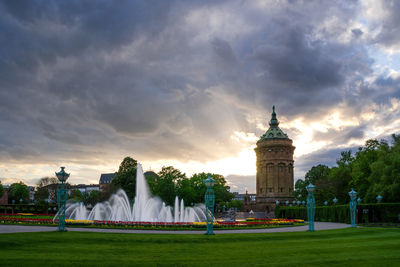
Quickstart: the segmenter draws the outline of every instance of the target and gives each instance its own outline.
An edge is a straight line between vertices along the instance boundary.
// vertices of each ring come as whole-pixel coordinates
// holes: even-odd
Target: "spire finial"
[[[271,115],[272,115],[272,117],[269,124],[271,127],[275,127],[279,125],[279,123],[276,117],[275,108],[274,104],[273,107],[273,111]]]

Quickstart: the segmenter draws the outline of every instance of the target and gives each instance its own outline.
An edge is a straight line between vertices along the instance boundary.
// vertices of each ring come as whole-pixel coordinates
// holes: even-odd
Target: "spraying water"
[[[123,221],[136,221],[159,222],[197,222],[206,220],[204,204],[197,204],[193,207],[184,207],[184,202],[182,198],[180,203],[178,197],[175,198],[175,204],[173,209],[165,204],[160,198],[151,196],[146,179],[145,179],[141,165],[138,163],[136,181],[136,195],[132,206],[124,190],[121,189],[111,196],[109,200],[101,203],[97,203],[91,210],[87,209],[82,202],[78,203],[67,203],[66,214],[66,219],[85,220],[100,220]]]

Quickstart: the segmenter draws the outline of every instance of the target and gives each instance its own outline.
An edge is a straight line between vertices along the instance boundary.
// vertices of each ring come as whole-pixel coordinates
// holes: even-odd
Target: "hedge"
[[[17,213],[21,212],[40,213],[46,213],[55,214],[57,211],[57,205],[44,203],[39,203],[34,205],[30,204],[8,204],[0,205],[0,213],[13,213],[11,212]]]
[[[393,223],[400,222],[400,203],[373,203],[369,204],[357,204],[357,223],[368,223],[387,222]],[[335,205],[331,206],[317,206],[315,210],[315,221],[330,222],[350,223],[350,214],[349,205]],[[277,218],[296,219],[300,219],[307,220],[307,207],[298,207],[278,206],[275,211],[275,215]]]

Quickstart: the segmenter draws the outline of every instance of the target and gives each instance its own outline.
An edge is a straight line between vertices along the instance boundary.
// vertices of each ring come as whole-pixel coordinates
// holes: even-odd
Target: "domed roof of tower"
[[[279,123],[279,122],[276,116],[275,110],[275,106],[273,106],[273,110],[271,119],[269,123],[270,127],[265,134],[261,136],[259,141],[257,143],[265,140],[274,139],[289,139],[287,135],[278,127]]]

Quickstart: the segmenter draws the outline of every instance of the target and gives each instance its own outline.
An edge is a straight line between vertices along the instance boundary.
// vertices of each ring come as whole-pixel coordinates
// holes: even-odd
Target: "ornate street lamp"
[[[61,167],[61,171],[57,173],[58,172],[55,173],[57,177],[60,182],[58,185],[57,192],[58,212],[58,231],[62,232],[66,231],[65,228],[65,215],[67,196],[67,190],[66,181],[68,178],[70,174],[66,173],[64,169],[65,169],[65,167]]]
[[[383,197],[379,194],[376,198],[378,203],[380,203],[381,202]]]
[[[20,203],[21,205],[23,201],[23,200],[21,197],[19,201]]]
[[[355,224],[356,216],[356,208],[357,204],[356,201],[357,195],[357,191],[356,193],[353,189],[348,193],[350,197],[350,205],[349,203],[350,208],[351,222],[351,227],[356,227],[356,222]]]
[[[324,201],[324,205],[327,206],[328,205],[328,201]]]
[[[360,197],[357,199],[358,204],[361,204],[362,200]]]
[[[309,231],[314,231],[314,225],[315,207],[315,203],[314,192],[316,187],[310,182],[310,183],[306,188],[308,192],[307,201],[307,212],[309,227]]]
[[[333,202],[335,205],[338,201],[339,200],[335,197],[333,200]]]
[[[208,175],[208,177],[204,182],[206,186],[207,189],[205,195],[206,216],[207,222],[207,230],[206,235],[214,235],[213,230],[213,218],[214,210],[215,198],[213,190],[213,185],[215,184],[215,180],[210,177],[212,176]]]

